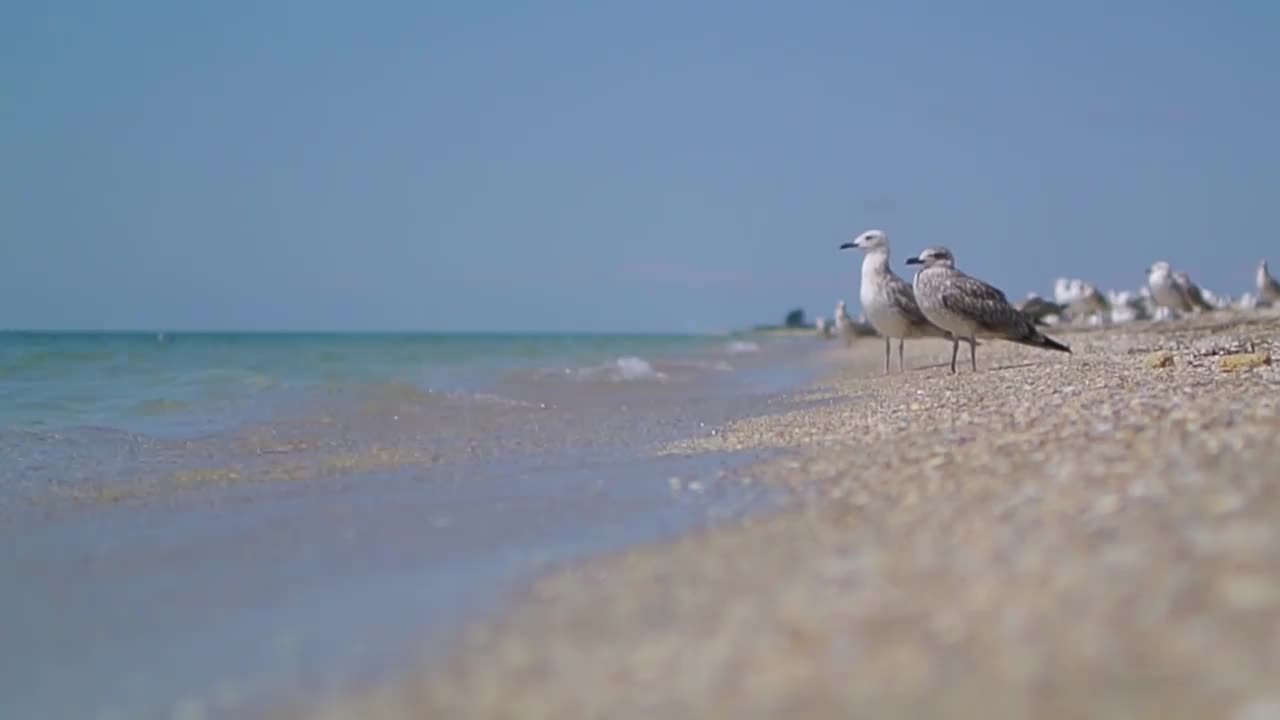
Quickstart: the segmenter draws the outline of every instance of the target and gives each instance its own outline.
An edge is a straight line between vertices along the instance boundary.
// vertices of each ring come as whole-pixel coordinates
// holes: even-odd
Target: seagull
[[[845,300],[836,303],[836,319],[832,321],[837,333],[844,337],[846,347],[854,345],[854,338],[873,336],[877,331],[862,315],[856,320],[849,317],[849,310],[845,305]]]
[[[981,335],[1037,347],[1071,353],[1070,348],[1042,334],[1029,319],[1011,305],[1002,291],[955,268],[952,252],[944,247],[926,248],[918,257],[906,259],[907,264],[918,264],[924,266],[915,276],[913,286],[920,308],[929,320],[953,335],[952,373],[956,373],[956,358],[960,339],[970,342],[971,366],[976,371],[976,338]]]
[[[1206,288],[1200,288],[1202,296],[1205,302],[1214,310],[1228,309],[1235,304],[1235,300],[1231,296],[1225,295],[1219,295]]]
[[[1185,289],[1174,277],[1171,267],[1168,262],[1162,260],[1153,264],[1147,271],[1147,282],[1152,298],[1158,306],[1164,307],[1178,313],[1188,313],[1192,311],[1192,303]]]
[[[1181,271],[1173,273],[1174,280],[1185,290],[1187,296],[1195,310],[1214,310],[1215,308],[1206,298],[1200,287],[1190,280],[1188,273]]]
[[[1111,323],[1125,323],[1140,320],[1145,320],[1151,318],[1145,296],[1127,291],[1108,291],[1108,303],[1111,309]]]
[[[1259,264],[1256,275],[1257,297],[1260,304],[1268,305],[1280,302],[1280,282],[1270,275],[1267,262],[1264,258]]]
[[[924,315],[917,304],[912,286],[892,271],[889,265],[889,245],[886,233],[880,230],[872,229],[841,245],[840,249],[858,248],[865,251],[861,272],[860,302],[870,324],[885,340],[885,374],[890,373],[891,339],[898,338],[899,370],[904,371],[903,347],[905,338],[937,337],[950,339],[950,334],[930,322]]]
[[[814,325],[817,333],[819,337],[826,339],[830,338],[832,336],[830,327],[827,321],[824,317],[816,317]]]
[[[1110,305],[1108,298],[1091,283],[1083,280],[1073,280],[1073,286],[1079,299],[1072,306],[1073,311],[1077,311],[1081,317],[1087,318],[1094,317],[1101,318],[1103,322],[1109,319]]]
[[[1026,298],[1015,306],[1016,308],[1035,324],[1042,325],[1048,324],[1045,319],[1051,316],[1062,317],[1066,309],[1064,305],[1041,297],[1034,292],[1029,292]]]
[[[854,319],[850,318],[849,311],[845,309],[845,300],[836,301],[836,318],[832,320],[832,324],[836,324],[836,335],[845,338],[845,348],[854,345],[854,337],[858,334],[854,330]]]
[[[1174,272],[1168,262],[1161,260],[1152,265],[1148,270],[1148,286],[1157,305],[1167,308],[1177,314],[1188,314],[1200,309],[1209,310],[1214,309],[1205,300],[1198,287],[1193,283],[1185,272]]]
[[[1055,279],[1054,288],[1054,301],[1060,305],[1067,306],[1075,299],[1071,290],[1071,281],[1065,277],[1059,277]]]
[[[1110,309],[1108,300],[1095,286],[1088,282],[1080,279],[1069,279],[1060,277],[1055,281],[1054,294],[1056,302],[1069,310],[1073,320],[1087,319],[1095,317],[1105,318]]]

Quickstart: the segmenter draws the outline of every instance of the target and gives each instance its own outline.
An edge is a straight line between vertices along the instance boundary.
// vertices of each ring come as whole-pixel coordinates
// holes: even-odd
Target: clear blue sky
[[[1261,2],[1007,2],[613,3],[78,2],[11,0],[0,9],[0,327],[220,329],[717,330],[779,319],[793,305],[826,316],[838,296],[856,302],[858,256],[835,248],[868,226],[888,230],[897,264],[927,244],[948,244],[963,267],[1020,296],[1032,288],[1048,294],[1055,275],[1084,276],[1104,287],[1138,287],[1150,262],[1165,257],[1216,292],[1248,290],[1259,257],[1280,260],[1280,4]]]

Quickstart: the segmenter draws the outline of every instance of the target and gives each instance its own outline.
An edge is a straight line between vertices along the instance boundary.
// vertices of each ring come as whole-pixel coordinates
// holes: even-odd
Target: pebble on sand
[[[1267,352],[1261,352],[1241,353],[1221,356],[1218,360],[1218,369],[1223,372],[1232,372],[1262,367],[1271,364],[1271,355]]]

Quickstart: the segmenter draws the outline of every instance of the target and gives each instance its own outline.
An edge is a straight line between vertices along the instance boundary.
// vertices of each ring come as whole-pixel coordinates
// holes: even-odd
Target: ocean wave
[[[726,345],[725,350],[732,355],[754,353],[759,351],[759,344],[749,341],[732,341]]]
[[[724,360],[685,360],[659,363],[659,368],[670,373],[678,371],[696,371],[732,372],[736,369],[728,362]]]
[[[600,380],[613,382],[650,381],[663,381],[668,379],[668,375],[654,368],[648,360],[637,356],[625,356],[617,358],[614,362],[602,365],[580,368],[575,372],[579,378],[590,380]]]
[[[443,413],[442,418],[453,413],[481,411],[487,409],[498,412],[514,409],[539,408],[539,404],[502,394],[464,390],[426,388],[409,382],[390,381],[371,385],[341,384],[322,386],[315,389],[313,397],[320,403],[314,410],[332,418],[350,418],[353,411],[360,416],[386,416],[397,420],[411,418],[423,419]]]
[[[536,370],[529,373],[516,373],[516,380],[522,376],[536,380],[566,380],[588,382],[608,382],[612,383],[646,381],[664,381],[669,379],[668,374],[659,370],[647,359],[636,356],[621,356],[610,362],[597,365]]]
[[[616,363],[619,377],[623,380],[646,380],[650,379],[665,380],[667,375],[657,370],[645,359],[633,355],[617,358]]]

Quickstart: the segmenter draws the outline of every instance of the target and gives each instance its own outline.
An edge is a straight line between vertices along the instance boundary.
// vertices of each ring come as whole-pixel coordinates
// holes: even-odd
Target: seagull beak
[[[920,258],[916,257],[911,257],[906,259],[905,264],[910,265],[919,264],[923,264],[923,262]]]
[[[858,246],[856,242],[847,242],[843,244],[838,248],[842,250],[846,249],[857,248]]]

